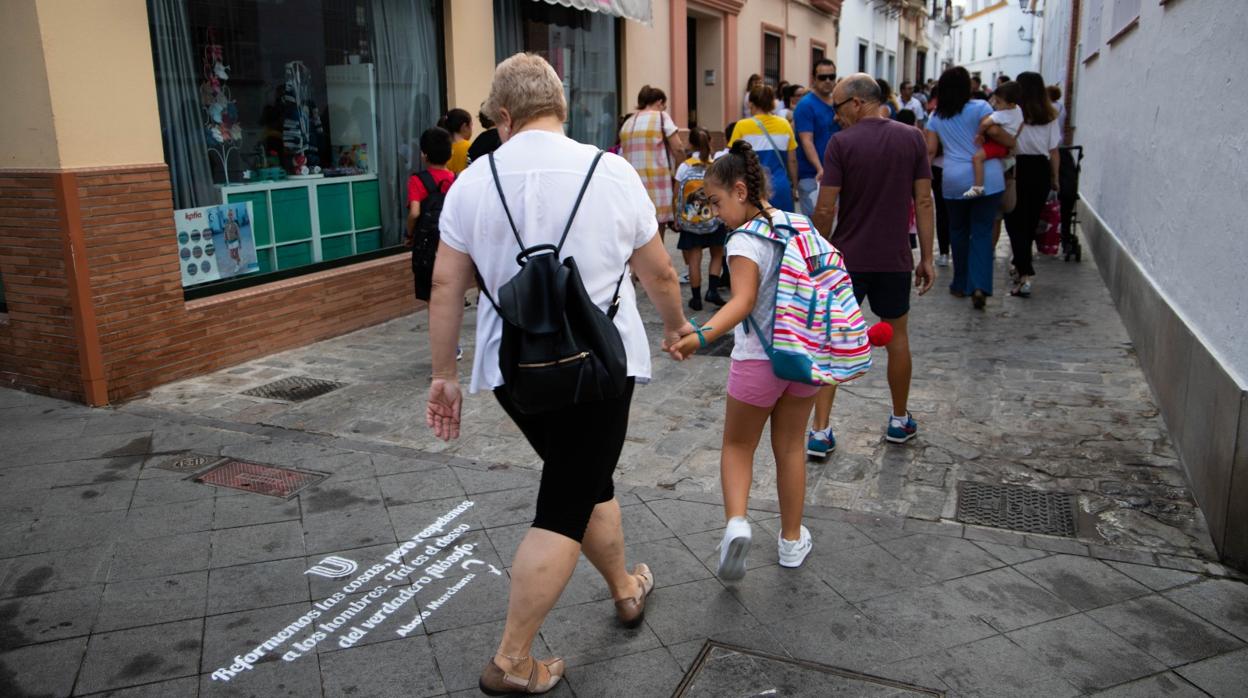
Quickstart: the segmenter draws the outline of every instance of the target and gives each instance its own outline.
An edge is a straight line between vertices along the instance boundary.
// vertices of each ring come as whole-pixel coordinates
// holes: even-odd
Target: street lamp
[[[1034,43],[1034,36],[1031,38],[1027,38],[1024,26],[1020,26],[1017,31],[1020,40],[1029,43]]]
[[[1035,9],[1035,5],[1037,4],[1037,0],[1019,0],[1020,9],[1025,14],[1030,14],[1043,17],[1043,9]]]

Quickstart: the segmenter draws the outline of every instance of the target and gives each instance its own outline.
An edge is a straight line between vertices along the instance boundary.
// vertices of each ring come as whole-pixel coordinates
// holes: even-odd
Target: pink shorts
[[[775,375],[769,360],[732,360],[727,387],[728,395],[754,407],[769,408],[775,405],[782,395],[789,394],[802,398],[814,396],[820,387],[781,379]]]

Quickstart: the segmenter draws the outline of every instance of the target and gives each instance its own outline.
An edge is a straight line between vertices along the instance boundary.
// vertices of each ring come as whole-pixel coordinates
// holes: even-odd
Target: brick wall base
[[[96,404],[127,399],[160,384],[209,372],[267,354],[360,329],[416,310],[409,262],[405,255],[383,258],[189,302],[183,296],[167,167],[155,165],[64,173],[0,173],[0,271],[9,308],[8,324],[0,324],[0,381],[32,391]],[[54,195],[59,181],[63,203]]]

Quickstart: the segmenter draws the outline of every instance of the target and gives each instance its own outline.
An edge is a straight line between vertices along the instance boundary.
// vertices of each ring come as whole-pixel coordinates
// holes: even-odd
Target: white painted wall
[[[896,77],[904,61],[898,53],[899,37],[899,22],[879,9],[872,0],[844,0],[840,23],[840,31],[836,54],[838,75],[847,75],[858,71],[858,48],[861,41],[868,44],[866,72],[878,77],[885,77],[896,89],[897,81]],[[895,68],[890,75],[887,67],[889,52],[895,56]],[[877,47],[884,55],[880,66],[876,65],[875,57]]]
[[[1073,3],[1069,0],[1043,0],[1041,7],[1044,14],[1042,20],[1038,21],[1038,44],[1040,48],[1034,57],[1033,63],[1049,84],[1057,83],[1061,84],[1065,79],[1068,63],[1068,42],[1070,37],[1071,17]]]
[[[1099,49],[1099,56],[1081,67],[1077,83],[1076,141],[1088,147],[1081,180],[1081,195],[1186,320],[1197,336],[1244,385],[1248,381],[1248,296],[1244,284],[1248,245],[1248,222],[1241,206],[1248,180],[1248,133],[1240,123],[1248,108],[1248,91],[1241,88],[1244,66],[1248,66],[1248,17],[1243,0],[1173,0],[1165,7],[1152,0],[1141,1],[1139,26],[1109,47],[1105,42],[1112,33],[1112,0],[1106,0],[1100,35],[1088,36],[1085,13],[1081,58]],[[1084,0],[1085,12],[1096,0]]]
[[[938,20],[929,17],[924,30],[928,46],[927,69],[927,78],[937,80],[945,68],[945,64],[954,65],[950,51],[952,44],[952,38],[949,32],[950,28],[943,20]]]
[[[978,13],[967,12],[963,19],[955,20],[952,32],[954,40],[954,64],[961,65],[973,73],[979,72],[985,84],[994,85],[997,74],[1005,74],[1013,78],[1019,73],[1032,69],[1032,42],[1025,40],[1033,38],[1033,16],[1023,13],[1017,0],[992,4],[984,2],[990,9],[983,9]],[[1019,38],[1019,28],[1023,28],[1024,38]],[[956,51],[961,44],[961,60]],[[990,36],[992,55],[988,56]],[[970,48],[974,39],[974,54]],[[1052,81],[1046,74],[1046,80]]]

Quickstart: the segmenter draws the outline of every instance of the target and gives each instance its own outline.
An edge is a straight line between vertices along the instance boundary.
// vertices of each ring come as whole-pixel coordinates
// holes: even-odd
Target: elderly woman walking
[[[638,176],[624,159],[566,138],[562,128],[567,111],[561,80],[549,64],[533,54],[518,54],[498,64],[485,110],[498,126],[503,145],[490,156],[489,166],[469,167],[448,194],[440,220],[441,239],[429,312],[433,370],[426,419],[440,439],[454,439],[460,432],[462,398],[454,353],[462,322],[462,295],[473,285],[475,264],[485,294],[506,304],[499,290],[519,272],[518,251],[544,245],[579,270],[586,294],[618,332],[626,358],[628,376],[622,394],[537,414],[518,405],[504,383],[500,352],[504,323],[492,301],[479,305],[470,391],[491,390],[543,461],[535,519],[515,553],[506,623],[497,652],[487,661],[478,686],[489,695],[546,692],[556,685],[565,671],[562,659],[535,660],[530,654],[534,637],[567,583],[582,552],[601,573],[614,599],[619,622],[627,628],[640,624],[655,577],[644,563],[626,570],[621,514],[611,480],[623,447],[634,380],[650,378],[650,352],[632,284],[619,282],[630,266],[663,319],[665,349],[693,330],[683,317],[676,273],[656,231],[655,209]],[[533,253],[525,264],[541,258]]]
[[[656,211],[656,220],[661,227],[670,226],[674,220],[674,192],[673,179],[677,165],[686,158],[678,134],[678,128],[674,121],[666,112],[666,95],[661,89],[645,85],[639,92],[636,112],[625,120],[619,131],[620,153],[639,174]]]

